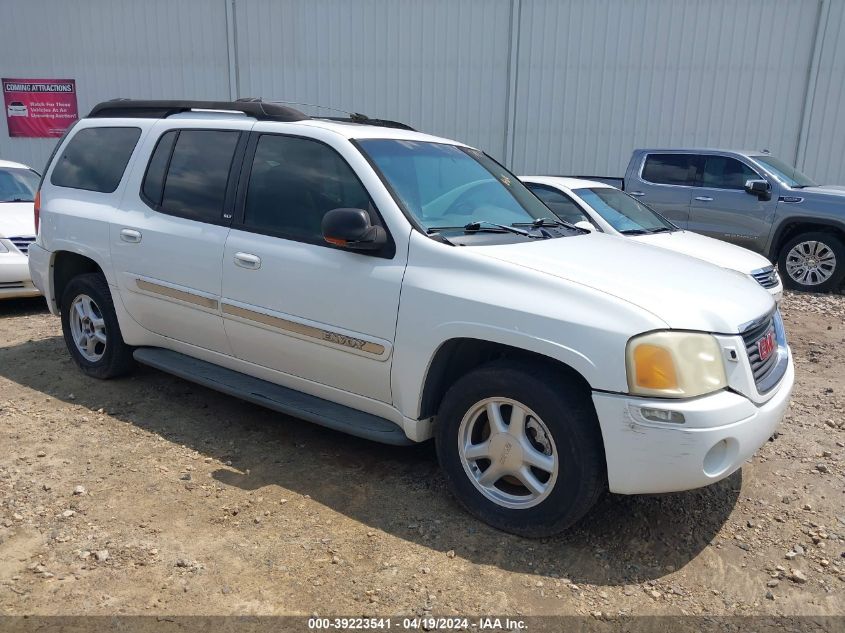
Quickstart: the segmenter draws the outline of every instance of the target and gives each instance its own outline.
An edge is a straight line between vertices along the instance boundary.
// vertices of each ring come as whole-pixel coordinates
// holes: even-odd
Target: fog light
[[[640,412],[644,419],[651,421],[658,422],[681,424],[685,423],[685,417],[681,412],[654,408],[640,408]]]

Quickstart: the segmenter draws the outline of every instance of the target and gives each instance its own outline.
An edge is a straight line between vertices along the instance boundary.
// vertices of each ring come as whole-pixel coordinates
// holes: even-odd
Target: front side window
[[[748,180],[760,179],[760,176],[744,163],[734,158],[719,156],[707,156],[705,162],[700,186],[711,188],[743,190]]]
[[[17,168],[5,168],[0,170],[0,203],[5,202],[32,202],[39,183],[40,177],[35,171],[29,169]]]
[[[763,155],[750,157],[769,171],[776,177],[789,187],[795,188],[812,187],[819,185],[796,168],[770,155]]]
[[[675,226],[643,204],[627,194],[617,189],[611,188],[585,188],[572,190],[577,195],[617,231],[629,235],[646,233],[663,232],[675,230]]]
[[[697,175],[698,156],[688,154],[649,154],[646,158],[642,171],[642,178],[647,182],[680,186],[694,186]]]
[[[223,210],[232,162],[240,135],[239,131],[223,130],[179,130],[163,135],[150,159],[142,190],[143,196],[161,212],[203,222],[218,223],[222,221]]]
[[[549,209],[539,200],[512,174],[479,151],[448,144],[431,142],[387,139],[358,140],[359,145],[379,170],[390,187],[406,209],[424,229],[447,228],[461,228],[473,223],[493,223],[508,225],[531,222],[536,219],[549,217]]]
[[[57,158],[51,177],[51,184],[58,186],[112,194],[117,188],[141,133],[141,129],[133,127],[93,127],[79,130],[70,140]]]
[[[353,208],[367,210],[373,224],[379,223],[366,190],[351,168],[337,152],[325,144],[309,139],[276,135],[262,135],[257,144],[245,200],[243,224],[250,229],[300,241],[323,244],[321,224],[325,214],[336,208]]]
[[[547,186],[528,183],[527,187],[550,208],[557,217],[572,224],[581,221],[586,221],[592,223],[578,205],[567,195],[553,188]]]

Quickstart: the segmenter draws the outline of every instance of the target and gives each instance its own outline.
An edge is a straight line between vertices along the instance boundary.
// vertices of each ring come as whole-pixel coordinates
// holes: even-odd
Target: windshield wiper
[[[526,227],[539,228],[546,227],[563,226],[583,232],[590,232],[585,229],[581,228],[570,222],[559,219],[554,219],[543,217],[544,218],[539,218],[530,223],[515,223],[510,226],[517,227]]]
[[[537,235],[533,235],[529,232],[525,230],[484,220],[479,220],[467,224],[463,226],[449,227],[432,227],[427,229],[427,234],[437,233],[443,230],[463,230],[467,232],[477,232],[481,231],[501,233],[502,232],[507,232],[533,238],[542,236]]]
[[[649,231],[642,229],[629,229],[620,231],[621,234],[626,235],[641,235],[648,234]]]
[[[663,233],[668,232],[673,232],[671,231],[675,230],[667,227],[660,227],[648,231],[649,234]]]

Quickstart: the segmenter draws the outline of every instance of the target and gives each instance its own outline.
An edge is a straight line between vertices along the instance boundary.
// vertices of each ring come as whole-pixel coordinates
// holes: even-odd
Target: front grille
[[[23,254],[28,254],[29,247],[31,243],[35,242],[35,237],[12,237],[8,239],[10,240],[19,251]]]
[[[769,289],[778,286],[778,276],[773,266],[760,269],[751,272],[751,276],[764,288]]]
[[[762,393],[768,391],[776,385],[785,372],[787,367],[786,344],[782,321],[779,312],[775,312],[769,316],[754,324],[741,333],[758,391]],[[775,332],[777,346],[765,360],[760,359],[758,342],[771,331]]]

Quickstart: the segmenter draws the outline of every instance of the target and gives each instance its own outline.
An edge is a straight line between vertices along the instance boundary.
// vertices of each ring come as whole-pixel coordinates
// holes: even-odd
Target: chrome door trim
[[[361,354],[381,360],[385,360],[387,350],[385,346],[379,343],[353,336],[344,334],[335,330],[325,329],[297,321],[271,315],[228,303],[223,302],[222,307],[223,314],[257,324],[324,344],[329,344],[345,351]]]
[[[136,283],[137,288],[143,291],[171,299],[174,299],[195,305],[212,310],[217,310],[219,303],[217,300],[197,294],[149,281],[145,279],[137,278]]]

